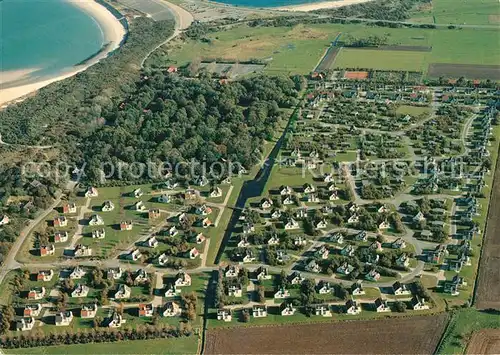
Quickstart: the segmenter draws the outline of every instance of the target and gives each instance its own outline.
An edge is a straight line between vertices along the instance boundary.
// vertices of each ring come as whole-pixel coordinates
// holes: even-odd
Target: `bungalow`
[[[133,222],[131,221],[121,221],[120,224],[120,230],[123,231],[131,231],[133,227]]]
[[[425,299],[417,295],[418,296],[413,297],[413,298],[411,301],[411,303],[413,310],[424,310],[429,309],[429,305],[426,304]]]
[[[306,218],[307,216],[307,208],[301,208],[297,210],[295,214],[295,217],[299,219]]]
[[[359,222],[359,216],[355,213],[351,215],[348,219],[347,223],[350,224],[354,224]]]
[[[53,219],[53,226],[57,228],[60,227],[66,227],[68,222],[67,218],[64,216],[58,216]]]
[[[331,234],[326,238],[331,242],[341,244],[343,244],[344,241],[344,237],[342,233],[338,232]]]
[[[16,330],[19,331],[23,331],[32,330],[34,326],[35,322],[35,319],[32,317],[24,317],[16,321]]]
[[[287,289],[282,287],[274,294],[274,298],[277,299],[284,299],[290,297],[290,293]]]
[[[54,275],[54,271],[51,269],[47,269],[49,270],[41,270],[37,272],[37,281],[40,281],[47,282],[51,281]]]
[[[311,184],[307,183],[303,185],[303,192],[307,194],[312,193],[316,191],[316,188]]]
[[[356,241],[365,242],[368,240],[368,236],[366,231],[360,231],[360,232],[356,234],[354,238]]]
[[[71,323],[73,319],[73,313],[70,311],[67,311],[63,312],[58,312],[55,316],[55,325],[58,326],[69,326]]]
[[[356,301],[351,299],[346,302],[346,313],[350,315],[356,315],[361,313],[361,308],[357,303]]]
[[[367,275],[366,273],[365,279],[369,281],[375,282],[379,280],[381,276],[380,273],[377,272],[376,269],[372,269]]]
[[[322,229],[326,228],[328,224],[326,220],[324,219],[322,219],[316,223],[315,227],[318,229]]]
[[[282,185],[279,190],[280,194],[280,195],[284,196],[287,195],[291,195],[293,193],[293,189],[289,186]]]
[[[184,199],[187,200],[193,200],[198,198],[199,194],[197,190],[193,189],[187,189],[184,193]]]
[[[85,193],[85,197],[97,197],[98,195],[98,191],[95,187],[89,186],[91,187],[88,187]]]
[[[418,223],[422,221],[425,221],[426,219],[423,213],[419,211],[413,218],[413,221],[416,223]]]
[[[391,244],[391,248],[396,249],[402,249],[406,248],[406,243],[402,238],[398,238],[393,242]]]
[[[40,315],[42,308],[41,304],[37,303],[38,304],[29,304],[24,306],[23,315],[23,316],[28,317],[36,317]]]
[[[162,310],[162,315],[165,317],[177,317],[181,315],[182,314],[182,310],[178,303],[176,302],[170,301],[165,303]]]
[[[124,284],[119,284],[117,290],[114,295],[114,298],[117,299],[125,299],[130,298],[131,292],[131,291],[130,287]]]
[[[77,208],[76,204],[71,202],[72,203],[64,203],[62,206],[62,212],[65,214],[73,214],[77,212]]]
[[[409,295],[411,294],[411,290],[408,289],[406,285],[407,284],[402,284],[398,281],[397,281],[393,284],[392,288],[393,288],[394,295]]]
[[[146,210],[146,207],[142,201],[137,201],[134,205],[135,212],[136,211],[142,211]]]
[[[159,243],[155,236],[152,236],[148,238],[144,243],[145,246],[151,248],[155,248],[157,247]]]
[[[459,295],[459,288],[457,284],[447,281],[444,285],[444,292],[447,293],[452,294],[450,295],[455,296]]]
[[[244,234],[248,234],[255,231],[255,227],[253,223],[244,223],[242,226],[242,231]]]
[[[74,256],[77,257],[87,257],[92,255],[92,249],[89,247],[81,244],[77,244],[75,247],[74,252]]]
[[[138,307],[138,316],[141,317],[152,317],[154,312],[154,308],[153,304],[145,304],[141,303]]]
[[[221,188],[217,186],[216,186],[210,189],[209,196],[212,198],[216,198],[221,197],[223,193]]]
[[[122,315],[115,311],[113,311],[113,312],[109,318],[107,320],[107,326],[110,328],[116,328],[121,327],[122,324],[126,322],[126,320],[124,320]]]
[[[319,282],[316,288],[317,292],[320,294],[328,294],[332,292],[332,289],[331,284],[327,281],[323,281],[323,280]]]
[[[323,260],[328,259],[329,254],[329,250],[326,245],[322,245],[321,247],[316,250],[315,255]]]
[[[245,248],[250,246],[250,242],[248,241],[248,237],[244,235],[241,235],[237,245],[240,248]]]
[[[361,282],[359,280],[351,285],[351,295],[356,296],[363,295],[365,294],[365,290],[364,290]]]
[[[69,237],[69,235],[67,231],[61,231],[59,232],[55,232],[54,237],[54,243],[63,243],[68,241]]]
[[[370,246],[371,249],[377,251],[381,251],[383,250],[382,245],[379,241],[374,241]]]
[[[390,225],[388,221],[386,220],[382,221],[378,226],[379,231],[380,230],[382,229],[386,229],[390,228]]]
[[[52,244],[48,245],[40,245],[39,251],[41,257],[47,256],[54,255],[55,251],[55,246]]]
[[[295,219],[291,218],[289,218],[287,222],[284,227],[285,227],[285,231],[286,230],[298,229],[299,228],[299,224]]]
[[[182,291],[178,288],[177,288],[175,284],[174,284],[171,283],[167,285],[164,291],[164,297],[174,297],[178,295]]]
[[[28,292],[27,299],[35,300],[39,300],[45,297],[46,291],[45,287],[33,287],[35,288],[31,288]]]
[[[252,262],[256,259],[255,258],[253,251],[250,249],[246,248],[243,254],[242,259],[242,260],[244,263],[248,262]]]
[[[176,276],[174,283],[174,285],[178,287],[182,287],[187,286],[185,287],[191,286],[191,279],[190,275],[184,272],[179,272]]]
[[[228,285],[226,289],[226,294],[231,297],[235,297],[238,298],[242,297],[243,293],[242,285],[240,284],[230,284],[232,285]]]
[[[157,199],[158,202],[161,203],[169,203],[171,199],[169,194],[164,194],[160,195]]]
[[[149,277],[147,271],[143,269],[139,269],[134,276],[134,282],[139,283],[144,283],[148,281],[149,281]]]
[[[283,197],[282,202],[283,205],[291,205],[295,203],[294,199],[292,195],[285,195],[287,196]]]
[[[252,308],[252,316],[255,318],[260,318],[267,317],[268,312],[267,311],[267,306],[265,305],[254,305]]]
[[[325,173],[323,176],[323,182],[328,183],[333,183],[334,181],[334,179],[333,174],[329,173]]]
[[[141,188],[138,188],[134,190],[132,194],[135,198],[140,198],[143,194],[143,190],[142,192]]]
[[[340,251],[341,255],[350,257],[354,256],[355,251],[355,247],[352,245],[347,245]]]
[[[189,252],[188,254],[190,259],[192,259],[192,260],[197,258],[200,254],[200,252],[196,249],[198,248],[192,248]]]
[[[297,246],[303,246],[307,244],[307,240],[302,236],[299,236],[294,238],[294,245]]]
[[[306,195],[306,201],[310,203],[318,203],[320,200],[318,196],[314,193],[313,193]]]
[[[104,220],[99,215],[95,214],[93,215],[92,215],[88,223],[91,226],[102,225],[104,224]]]
[[[0,219],[0,226],[5,225],[7,225],[10,221],[9,217],[6,215],[2,215]]]
[[[238,277],[240,273],[240,269],[238,266],[234,265],[228,265],[224,270],[224,274],[226,278],[231,278]]]
[[[263,266],[258,267],[255,272],[257,281],[258,280],[268,280],[272,278],[272,276],[273,275],[269,274],[268,268]]]
[[[231,322],[232,318],[232,313],[230,309],[219,309],[217,312],[217,320],[221,320],[225,322]]]
[[[155,219],[159,218],[161,214],[160,215],[160,210],[156,208],[152,209],[149,209],[148,214],[148,218],[151,219]]]
[[[85,297],[88,295],[89,291],[89,287],[85,285],[81,284],[77,284],[74,290],[72,291],[71,296],[71,297],[76,298],[80,298]]]
[[[332,192],[329,196],[329,200],[331,201],[335,201],[339,199],[338,194],[338,192],[336,191],[332,191]]]
[[[348,275],[354,270],[354,266],[351,265],[346,262],[339,266],[336,271],[341,274],[346,275]]]
[[[400,266],[401,267],[408,267],[410,262],[410,260],[407,254],[406,253],[402,253],[399,257],[396,258],[396,265]]]
[[[139,249],[133,249],[127,256],[127,258],[133,261],[136,261],[142,258],[142,255]]]
[[[277,219],[281,218],[282,214],[281,210],[277,209],[273,209],[271,212],[271,218],[273,219]]]
[[[195,213],[199,215],[205,216],[208,215],[212,213],[212,209],[208,206],[205,204],[204,204],[197,206],[195,209]]]
[[[211,220],[207,218],[202,218],[204,219],[199,220],[198,225],[202,227],[203,228],[207,228],[213,225],[212,221]]]
[[[209,184],[209,180],[203,175],[201,175],[194,179],[194,182],[197,186],[202,187],[203,187]]]
[[[231,184],[231,177],[227,176],[229,177],[227,177],[220,182],[223,184],[227,184],[225,185]]]
[[[176,226],[171,226],[171,227],[167,229],[167,232],[168,236],[173,237],[177,235],[178,233],[178,228],[177,230]]]
[[[320,316],[327,317],[331,317],[332,315],[330,308],[327,304],[318,304],[313,306],[314,308],[315,315]]]
[[[113,202],[108,200],[104,202],[101,208],[101,211],[104,212],[109,212],[114,210],[115,208],[115,206]]]
[[[387,304],[387,301],[380,298],[377,298],[375,301],[375,308],[378,313],[385,312],[389,312],[391,311]]]
[[[272,207],[273,205],[273,201],[271,199],[267,198],[263,198],[261,201],[260,206],[263,209],[267,209]]]
[[[69,276],[70,279],[79,279],[83,278],[86,274],[86,271],[82,268],[80,266],[76,266],[72,271]]]
[[[103,228],[95,230],[92,231],[92,238],[97,239],[104,239],[106,234],[105,229]]]
[[[295,314],[296,309],[291,302],[283,302],[280,306],[280,312],[282,316],[291,316]]]
[[[294,271],[289,275],[287,276],[287,280],[289,284],[295,285],[299,285],[304,281],[304,277],[298,271]]]
[[[327,190],[333,192],[333,191],[337,191],[338,189],[335,183],[334,182],[330,182],[329,184],[328,182],[327,189]]]
[[[432,231],[428,230],[423,230],[420,232],[420,236],[425,239],[429,239],[432,238],[433,234]]]
[[[96,315],[98,308],[97,304],[94,303],[89,305],[84,305],[82,306],[80,314],[81,318],[87,319],[90,318],[94,318]]]
[[[389,211],[389,207],[388,209],[387,205],[383,204],[378,208],[377,212],[380,214],[384,213],[388,213]]]
[[[267,240],[267,244],[270,245],[279,245],[280,241],[279,237],[275,234],[274,234]]]
[[[360,207],[355,203],[350,203],[348,206],[348,210],[352,213],[354,213],[358,211],[359,211]]]
[[[276,251],[276,261],[277,259],[278,263],[283,264],[289,260],[290,258],[286,250],[283,250],[281,249]]]
[[[318,263],[313,259],[306,265],[305,270],[311,272],[318,273],[322,270],[321,269]]]

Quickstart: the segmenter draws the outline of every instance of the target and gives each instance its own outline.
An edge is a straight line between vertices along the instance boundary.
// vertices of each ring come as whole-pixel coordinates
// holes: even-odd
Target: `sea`
[[[318,2],[324,1],[326,0],[214,0],[217,2],[223,3],[235,6],[256,7],[279,7],[284,6],[299,5]]]
[[[2,73],[8,73],[3,78],[8,78],[10,73],[20,71],[30,71],[29,75],[19,80],[2,85],[4,87],[8,87],[33,82],[34,78],[44,79],[82,63],[99,52],[104,44],[104,36],[99,25],[94,18],[76,6],[63,0],[0,0],[0,81],[7,81],[2,79]]]

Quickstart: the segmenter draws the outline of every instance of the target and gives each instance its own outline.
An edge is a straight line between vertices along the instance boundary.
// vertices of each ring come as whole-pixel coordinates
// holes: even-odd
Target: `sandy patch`
[[[297,5],[286,6],[273,8],[277,10],[290,11],[304,11],[304,12],[322,9],[338,8],[339,7],[368,2],[374,0],[339,0],[337,1],[326,1],[322,2],[312,3]]]
[[[1,85],[17,81],[23,79],[27,78],[28,76],[34,72],[35,72],[41,68],[30,68],[28,69],[13,70],[7,71],[1,71],[0,74],[0,85]]]

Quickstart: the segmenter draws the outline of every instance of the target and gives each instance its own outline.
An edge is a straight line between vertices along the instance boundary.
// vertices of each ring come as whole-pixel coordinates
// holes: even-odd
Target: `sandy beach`
[[[4,72],[0,72],[0,107],[5,107],[9,104],[21,101],[27,95],[49,84],[66,78],[74,75],[82,71],[106,57],[108,53],[118,48],[126,32],[121,23],[103,6],[92,0],[67,0],[90,15],[98,25],[102,32],[105,44],[107,44],[106,50],[103,51],[84,64],[72,67],[62,71],[58,76],[50,78],[32,78],[34,82],[16,87],[2,88],[2,86],[21,79],[28,78],[30,74],[40,68],[33,68]]]
[[[339,7],[368,2],[374,0],[340,0],[336,1],[327,1],[312,3],[279,7],[274,8],[275,10],[290,11],[300,11],[305,12],[322,9],[337,8]]]

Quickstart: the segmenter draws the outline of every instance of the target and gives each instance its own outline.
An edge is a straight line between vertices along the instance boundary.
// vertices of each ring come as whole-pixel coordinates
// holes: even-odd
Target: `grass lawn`
[[[198,347],[198,338],[195,336],[187,337],[167,339],[159,339],[115,342],[113,343],[104,343],[84,344],[60,346],[41,347],[26,349],[20,349],[4,350],[4,354],[24,354],[29,353],[33,355],[80,354],[192,354],[197,353]]]
[[[401,115],[405,115],[418,116],[422,114],[429,114],[432,110],[428,107],[413,106],[407,105],[401,105],[396,109],[396,113]]]
[[[426,52],[394,51],[370,50],[362,49],[342,48],[335,62],[335,67],[340,68],[370,68],[382,70],[396,70],[419,71],[423,71],[427,65],[426,59],[430,53]]]

